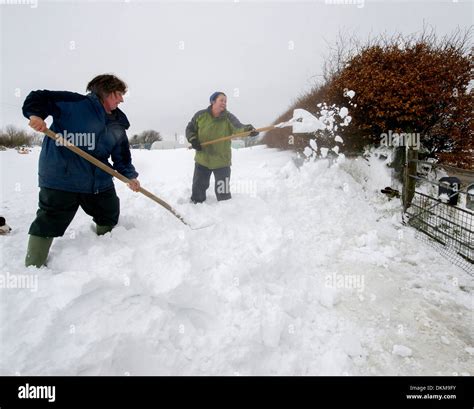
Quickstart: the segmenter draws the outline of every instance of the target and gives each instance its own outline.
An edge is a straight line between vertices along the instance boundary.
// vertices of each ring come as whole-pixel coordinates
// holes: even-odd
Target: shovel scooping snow
[[[324,124],[320,121],[311,113],[303,109],[295,109],[293,112],[293,117],[289,120],[278,124],[256,129],[251,131],[247,131],[234,134],[213,140],[201,143],[201,146],[206,146],[224,141],[230,140],[236,138],[248,137],[253,132],[265,132],[276,128],[280,128],[292,126],[293,128],[293,133],[305,133],[314,132],[321,129],[324,129]]]

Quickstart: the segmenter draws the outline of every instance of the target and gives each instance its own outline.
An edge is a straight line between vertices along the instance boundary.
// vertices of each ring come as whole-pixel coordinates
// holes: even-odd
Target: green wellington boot
[[[46,237],[48,238],[32,235],[30,235],[28,245],[27,252],[25,260],[25,266],[31,266],[33,265],[39,268],[45,265],[47,257],[48,256],[50,247],[53,241],[53,237]]]
[[[96,225],[96,234],[100,236],[101,235],[103,235],[111,231],[113,231],[112,230],[114,226],[106,226]]]

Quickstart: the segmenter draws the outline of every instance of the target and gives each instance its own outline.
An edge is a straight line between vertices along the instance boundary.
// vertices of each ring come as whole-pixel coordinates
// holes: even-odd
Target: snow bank
[[[30,375],[201,375],[311,374],[316,375],[429,375],[472,374],[472,278],[440,257],[433,249],[415,238],[413,231],[400,225],[400,204],[377,192],[389,177],[383,161],[347,160],[329,167],[327,161],[313,161],[296,168],[289,153],[258,147],[234,151],[232,174],[233,200],[217,203],[211,188],[207,202],[196,206],[189,203],[193,166],[193,152],[185,150],[132,151],[142,185],[176,207],[188,220],[216,223],[207,229],[192,231],[151,201],[116,183],[121,202],[121,220],[114,232],[98,238],[92,231],[92,220],[80,210],[65,235],[53,243],[47,269],[23,268],[28,229],[36,211],[38,189],[36,183],[38,150],[24,156],[12,151],[0,152],[1,174],[1,213],[14,229],[10,236],[2,236],[1,271],[8,274],[37,276],[37,289],[0,288],[0,373]],[[395,344],[412,349],[413,355],[403,359],[392,352]]]

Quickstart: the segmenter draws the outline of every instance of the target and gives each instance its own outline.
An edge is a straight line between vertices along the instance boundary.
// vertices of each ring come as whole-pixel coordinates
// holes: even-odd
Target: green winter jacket
[[[211,106],[207,107],[209,108],[198,111],[193,117],[186,127],[186,138],[190,143],[196,138],[202,143],[237,133],[251,130],[253,125],[243,125],[233,114],[228,111],[222,112],[219,117],[214,117],[211,112]],[[195,160],[197,163],[210,169],[216,169],[226,167],[231,165],[231,140],[227,140],[210,145],[202,147],[202,151],[196,151]]]

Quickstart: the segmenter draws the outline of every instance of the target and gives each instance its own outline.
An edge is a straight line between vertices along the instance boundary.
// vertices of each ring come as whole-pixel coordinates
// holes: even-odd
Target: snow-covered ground
[[[1,237],[0,270],[4,284],[28,275],[28,288],[0,288],[0,374],[43,375],[189,375],[311,374],[316,375],[474,375],[473,278],[441,257],[435,250],[415,238],[415,231],[401,225],[399,203],[379,193],[380,188],[390,185],[390,177],[382,160],[347,160],[329,167],[327,161],[310,162],[297,169],[289,152],[256,147],[234,151],[232,174],[234,196],[231,201],[217,203],[211,187],[207,202],[196,206],[189,203],[193,166],[193,152],[185,150],[167,151],[133,151],[133,158],[143,186],[175,206],[188,220],[197,225],[216,223],[202,230],[190,230],[160,206],[116,181],[121,202],[120,226],[102,238],[94,235],[91,219],[80,210],[65,236],[54,241],[47,268],[23,267],[28,229],[37,209],[37,149],[25,156],[11,150],[0,153],[1,179],[1,214],[13,228],[11,235]]]

